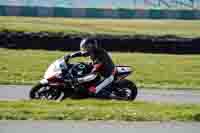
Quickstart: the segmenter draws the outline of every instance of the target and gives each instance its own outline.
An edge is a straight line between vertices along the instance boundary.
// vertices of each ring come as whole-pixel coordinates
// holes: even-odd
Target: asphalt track
[[[199,133],[200,129],[200,123],[192,123],[172,122],[168,123],[164,122],[165,123],[155,122],[117,122],[111,121],[107,122],[103,121],[90,122],[70,121],[0,121],[0,133],[59,133],[108,133],[160,133]]]
[[[200,91],[181,90],[167,90],[149,89],[139,89],[138,96],[136,99],[136,101],[140,101],[157,102],[171,103],[184,104],[199,104],[200,102]],[[17,85],[0,85],[0,100],[27,100],[29,99],[28,96],[31,86]]]
[[[123,133],[121,132],[130,133],[184,133],[188,133],[190,132],[195,133],[199,133],[200,129],[200,122],[191,122],[187,123],[179,122],[128,122],[104,121],[98,121],[94,122],[82,121],[0,121],[0,133],[42,133],[46,132],[51,133],[57,133],[55,132],[64,133],[104,133],[108,132],[111,133]],[[174,103],[182,104],[189,103],[200,103],[200,91],[173,90],[157,90],[141,89],[137,98],[137,101],[146,101]],[[0,100],[28,100],[28,94],[31,86],[27,86],[5,85],[0,85]]]

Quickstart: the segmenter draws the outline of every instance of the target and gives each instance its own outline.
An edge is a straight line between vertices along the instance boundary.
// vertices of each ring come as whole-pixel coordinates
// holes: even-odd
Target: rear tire
[[[121,99],[131,100],[135,100],[135,97],[136,99],[138,93],[138,89],[137,87],[132,81],[128,80],[122,80],[118,82],[117,85],[117,91],[119,95],[116,95],[123,98]]]

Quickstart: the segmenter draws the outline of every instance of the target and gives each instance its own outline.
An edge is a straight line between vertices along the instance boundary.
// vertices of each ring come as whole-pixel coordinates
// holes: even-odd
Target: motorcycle
[[[75,90],[80,88],[85,88],[85,90],[92,85],[99,83],[102,79],[101,75],[97,72],[98,73],[91,73],[92,68],[93,70],[93,65],[88,63],[81,62],[75,63],[69,63],[69,61],[66,63],[64,60],[64,58],[60,58],[52,63],[48,68],[45,73],[43,79],[39,81],[36,85],[32,87],[29,93],[30,100],[31,99],[37,99],[56,100],[60,101],[65,99],[68,98],[73,98],[73,97],[78,95],[80,97],[85,98],[92,97],[99,98],[112,99],[129,100],[133,100],[137,97],[138,90],[136,86],[132,81],[125,79],[128,76],[133,72],[131,67],[129,66],[124,66],[120,65],[116,66],[116,73],[114,76],[114,81],[108,86],[104,88],[100,91],[100,95],[96,96],[91,96],[86,93],[88,92],[81,92],[77,95]],[[78,83],[73,80],[75,79],[79,78]]]

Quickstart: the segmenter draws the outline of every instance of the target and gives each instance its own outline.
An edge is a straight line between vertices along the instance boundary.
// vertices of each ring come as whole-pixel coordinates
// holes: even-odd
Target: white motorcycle
[[[39,99],[58,100],[62,100],[66,98],[71,97],[77,96],[86,98],[90,97],[86,91],[80,92],[82,93],[76,94],[76,93],[75,89],[84,88],[86,88],[83,90],[85,90],[93,84],[98,84],[96,83],[101,82],[102,78],[100,74],[98,72],[96,73],[91,73],[91,71],[93,67],[93,65],[86,63],[82,62],[76,63],[65,63],[64,59],[62,58],[57,60],[50,65],[46,71],[44,75],[44,78],[37,83],[31,90],[29,95],[30,99]],[[132,81],[125,79],[126,77],[132,73],[132,70],[130,66],[122,66],[118,65],[117,67],[116,65],[116,73],[114,77],[114,82],[105,88],[100,91],[100,95],[94,97],[99,98],[114,99],[129,100],[133,100],[136,98],[138,90],[136,86]],[[77,79],[78,77],[79,81],[80,82],[74,82],[75,77]]]

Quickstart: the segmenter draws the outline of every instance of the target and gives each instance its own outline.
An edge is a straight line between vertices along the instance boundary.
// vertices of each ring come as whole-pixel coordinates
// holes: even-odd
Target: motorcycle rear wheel
[[[117,99],[128,100],[135,100],[137,96],[138,92],[138,88],[137,87],[132,81],[128,80],[122,80],[118,82],[116,87],[116,91],[114,91],[114,96],[115,94],[117,98],[115,99],[119,98]]]

